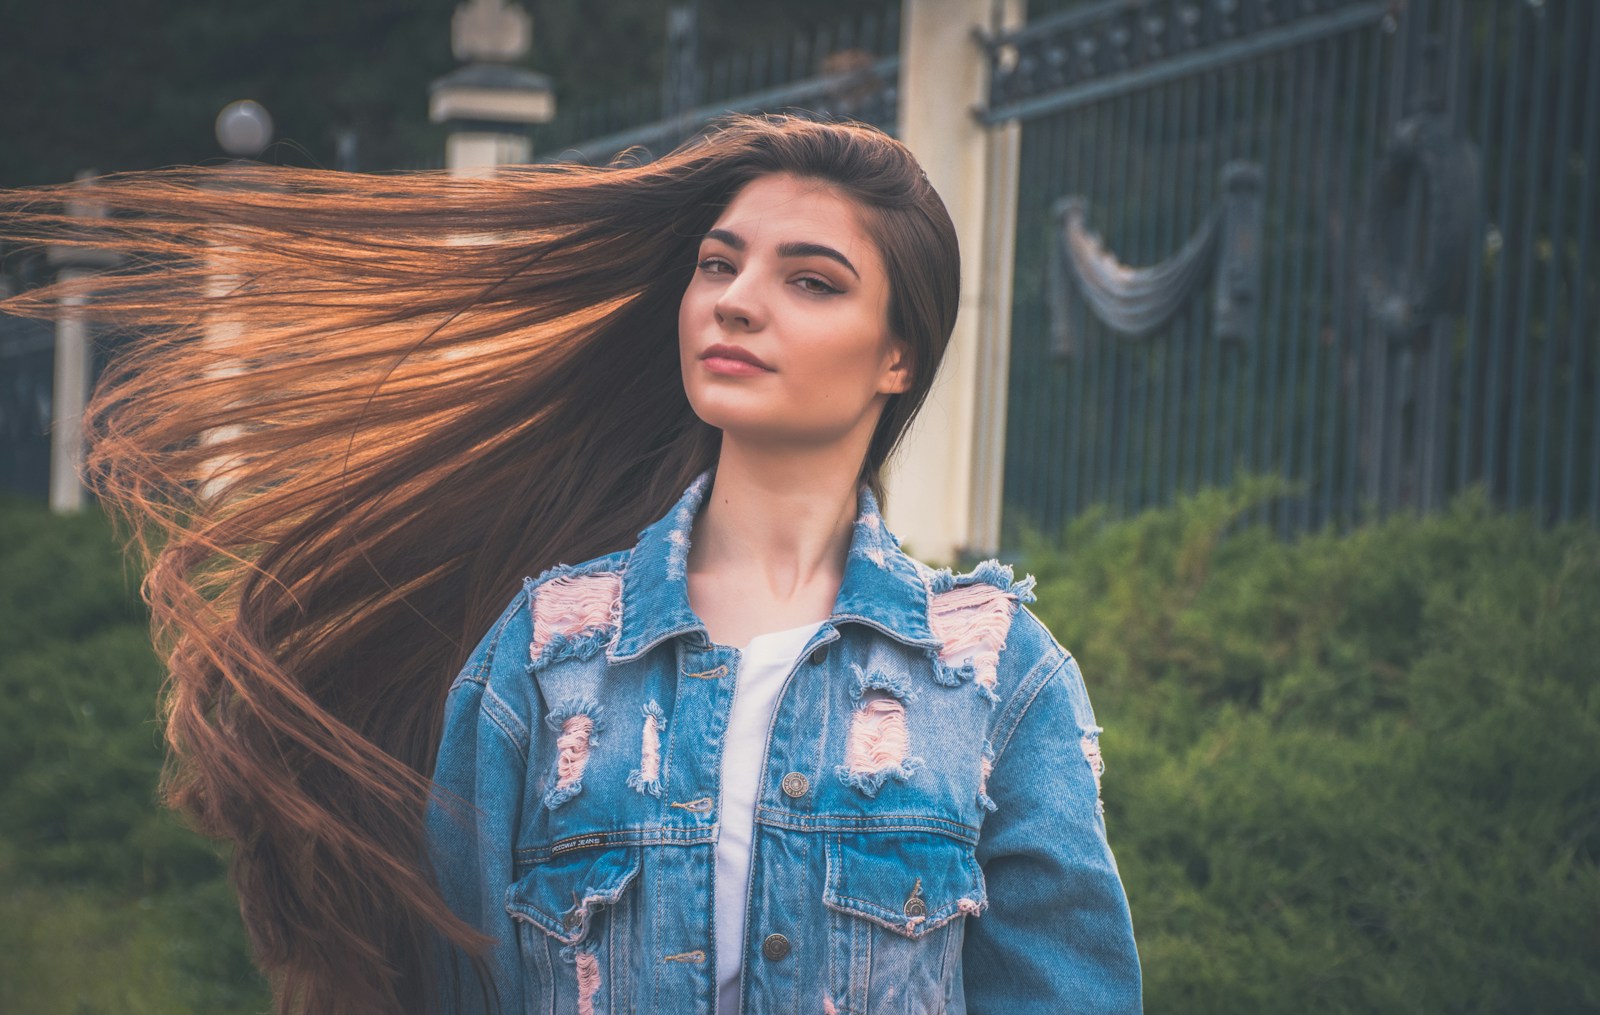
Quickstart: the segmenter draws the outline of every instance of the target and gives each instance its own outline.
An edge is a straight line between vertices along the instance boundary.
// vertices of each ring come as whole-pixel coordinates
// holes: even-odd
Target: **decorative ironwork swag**
[[[1212,310],[1215,334],[1221,339],[1248,343],[1255,339],[1261,275],[1262,171],[1258,163],[1238,161],[1225,164],[1221,173],[1222,199],[1175,255],[1149,267],[1131,267],[1122,263],[1086,225],[1088,200],[1080,195],[1065,196],[1053,205],[1047,286],[1052,332],[1052,352],[1057,356],[1073,356],[1080,350],[1073,334],[1074,291],[1105,326],[1125,338],[1143,338],[1165,326],[1204,284],[1215,278]]]

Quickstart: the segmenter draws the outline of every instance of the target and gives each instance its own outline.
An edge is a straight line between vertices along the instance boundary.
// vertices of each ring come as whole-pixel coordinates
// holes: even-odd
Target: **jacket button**
[[[926,917],[927,912],[926,903],[923,895],[920,877],[917,877],[903,908],[904,915],[909,918]]]
[[[762,954],[771,961],[779,961],[787,957],[790,952],[790,941],[782,934],[774,933],[767,936],[764,940],[762,946]]]
[[[780,784],[783,792],[790,798],[798,798],[803,796],[808,792],[809,782],[806,776],[797,772],[790,772],[783,777]]]
[[[819,665],[825,661],[827,654],[827,645],[821,645],[814,649],[810,656],[810,662],[815,665]]]

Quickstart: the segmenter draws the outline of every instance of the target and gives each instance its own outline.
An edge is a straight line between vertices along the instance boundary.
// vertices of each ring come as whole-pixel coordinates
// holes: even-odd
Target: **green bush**
[[[1471,495],[1437,516],[1392,518],[1342,536],[1322,534],[1285,541],[1238,521],[1280,488],[1249,481],[1115,524],[1085,518],[1068,531],[1059,552],[1032,538],[1026,563],[1038,579],[1036,610],[1082,664],[1104,733],[1106,820],[1129,893],[1152,1012],[1572,1012],[1600,1010],[1600,670],[1600,536],[1588,528],[1543,529],[1526,518],[1496,514]]]
[[[1600,672],[1600,535],[1585,527],[1548,530],[1465,497],[1439,516],[1393,518],[1349,533],[1282,540],[1239,521],[1280,488],[1252,481],[1121,522],[1080,519],[1055,548],[1034,537],[1018,565],[1038,577],[1036,612],[1081,660],[1104,732],[1106,818],[1132,904],[1151,1012],[1572,1012],[1600,1010]],[[0,737],[0,1012],[247,1012],[265,1007],[218,854],[154,804],[162,747],[153,709],[161,671],[147,644],[147,619],[106,525],[94,515],[56,519],[32,507],[0,503],[0,702],[8,736]]]
[[[148,615],[137,594],[137,575],[127,568],[105,520],[93,512],[58,518],[32,505],[0,501],[0,650],[0,834],[0,1011],[83,1015],[100,1012],[218,1013],[260,1011],[268,1004],[265,988],[249,962],[237,905],[225,881],[225,861],[212,844],[188,831],[155,801],[164,748],[154,710],[163,671],[149,644]]]

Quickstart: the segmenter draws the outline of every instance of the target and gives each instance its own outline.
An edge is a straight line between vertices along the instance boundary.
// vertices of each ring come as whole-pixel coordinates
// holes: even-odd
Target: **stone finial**
[[[532,18],[523,7],[500,0],[469,0],[457,7],[452,20],[452,49],[456,58],[464,62],[481,61],[512,62],[526,55],[531,47]]]

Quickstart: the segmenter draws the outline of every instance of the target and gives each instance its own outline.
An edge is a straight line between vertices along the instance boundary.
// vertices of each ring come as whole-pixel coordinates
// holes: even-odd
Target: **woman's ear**
[[[913,361],[909,343],[896,337],[891,337],[891,351],[887,364],[881,377],[878,389],[880,393],[893,394],[903,393],[911,387],[913,373]]]

